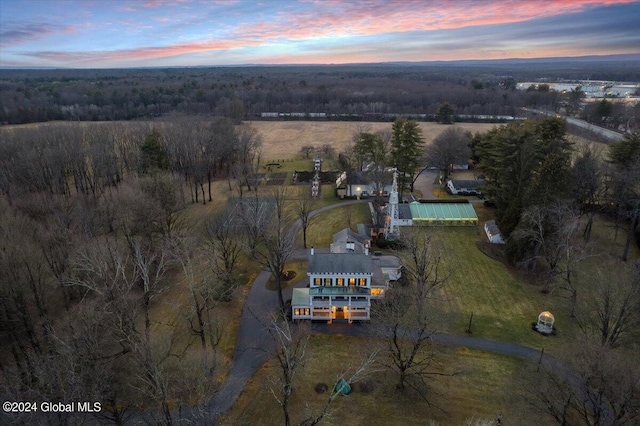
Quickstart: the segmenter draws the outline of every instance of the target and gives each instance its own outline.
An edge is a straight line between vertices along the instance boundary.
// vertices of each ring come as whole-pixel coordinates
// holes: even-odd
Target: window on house
[[[300,309],[296,308],[294,310],[294,315],[298,316],[300,313]]]
[[[366,286],[366,278],[360,278],[359,281],[359,286]]]
[[[310,314],[310,308],[305,308],[304,311],[304,315],[309,316]]]
[[[316,286],[320,286],[322,282],[321,278],[317,277],[314,279],[314,283]]]
[[[337,285],[339,286],[343,286],[344,284],[344,278],[337,278]]]
[[[354,277],[350,277],[348,283],[349,281],[349,286],[354,286],[355,284],[356,279]]]
[[[327,286],[332,286],[332,278],[325,278],[324,281],[324,285]]]

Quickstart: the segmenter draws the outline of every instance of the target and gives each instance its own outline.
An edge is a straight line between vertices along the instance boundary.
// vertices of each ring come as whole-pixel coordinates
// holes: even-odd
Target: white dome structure
[[[538,317],[538,321],[536,325],[536,330],[543,334],[552,334],[553,330],[554,324],[555,319],[552,313],[548,311],[545,311],[540,313]]]

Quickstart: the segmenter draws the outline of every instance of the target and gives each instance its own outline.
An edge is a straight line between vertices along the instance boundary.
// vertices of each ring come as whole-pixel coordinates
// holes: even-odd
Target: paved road
[[[568,123],[582,128],[587,130],[591,132],[602,136],[612,141],[620,141],[624,139],[624,135],[620,133],[604,128],[600,127],[579,119],[571,117],[562,116]],[[523,108],[523,110],[530,112],[544,115],[552,117],[558,116],[556,113],[540,110],[527,108]]]
[[[414,186],[414,190],[419,190],[422,194],[422,199],[431,200],[437,199],[437,197],[433,194],[433,190],[441,186],[434,183],[440,172],[436,170],[423,170],[416,180]]]
[[[252,376],[271,356],[274,345],[264,325],[269,323],[271,316],[278,308],[277,292],[268,290],[266,286],[270,273],[264,270],[259,273],[249,293],[243,311],[231,368],[224,384],[218,393],[207,406],[205,411],[213,413],[213,417],[207,420],[215,422],[233,405]],[[458,336],[439,333],[433,336],[434,343],[450,346],[459,346],[490,351],[537,361],[540,356],[540,352],[531,348],[511,343],[463,336]],[[314,323],[311,330],[315,334],[329,334],[379,337],[384,331],[374,325],[366,323],[342,324],[335,323],[330,325],[323,323]],[[333,209],[353,204],[368,202],[365,200],[354,200],[323,207],[311,213],[311,217]],[[545,356],[543,363],[553,368],[563,369],[552,357]],[[295,258],[306,258],[308,250],[298,249],[294,255]],[[301,224],[298,220],[289,231],[295,234],[300,230]],[[286,289],[284,298],[291,297],[292,289]],[[307,283],[302,279],[296,286],[303,286]]]

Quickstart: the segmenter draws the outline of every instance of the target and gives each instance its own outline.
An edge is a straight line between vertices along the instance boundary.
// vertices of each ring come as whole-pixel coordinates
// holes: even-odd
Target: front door
[[[342,307],[336,307],[336,314],[335,319],[340,320],[346,319],[345,318],[344,311]]]

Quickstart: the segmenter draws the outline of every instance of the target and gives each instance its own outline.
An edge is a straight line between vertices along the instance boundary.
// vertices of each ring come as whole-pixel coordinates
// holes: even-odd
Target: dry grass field
[[[285,160],[297,158],[301,147],[307,145],[313,145],[319,147],[325,144],[329,144],[338,152],[344,151],[352,142],[353,135],[360,129],[365,129],[374,132],[380,130],[391,130],[391,122],[359,122],[339,121],[335,122],[313,121],[254,121],[249,124],[256,129],[263,137],[263,151],[262,158],[267,161],[274,160]],[[419,122],[425,139],[428,144],[449,126],[429,122]],[[454,125],[473,133],[486,131],[500,124],[488,123],[458,123]]]

